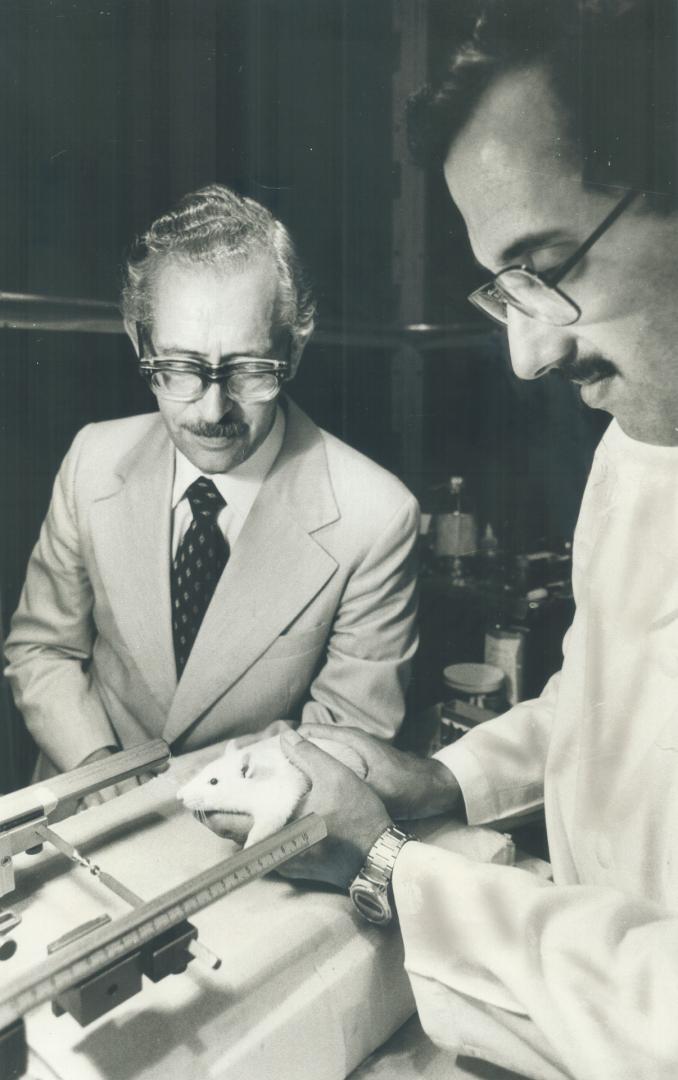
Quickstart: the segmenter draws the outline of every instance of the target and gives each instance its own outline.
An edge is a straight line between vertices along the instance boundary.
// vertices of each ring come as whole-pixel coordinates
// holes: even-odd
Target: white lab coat
[[[406,961],[425,1028],[441,1041],[446,988],[531,1020],[566,1073],[581,1080],[673,1080],[678,1076],[678,449],[644,445],[627,438],[613,420],[596,453],[575,533],[573,579],[577,612],[565,642],[563,666],[539,699],[521,704],[439,753],[462,784],[470,824],[486,823],[545,802],[554,884],[545,883],[518,869],[475,864],[459,856],[410,842],[400,853],[394,875],[394,889],[406,950]]]

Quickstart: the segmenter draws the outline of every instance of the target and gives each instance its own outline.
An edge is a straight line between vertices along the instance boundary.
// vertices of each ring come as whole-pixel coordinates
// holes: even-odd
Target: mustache
[[[554,371],[564,379],[580,383],[589,383],[618,374],[618,369],[614,363],[601,355],[597,355],[580,359],[574,356],[569,356],[560,361]]]
[[[231,420],[214,422],[200,421],[182,425],[185,431],[193,435],[204,438],[232,438],[244,436],[248,430],[248,425],[242,421]]]

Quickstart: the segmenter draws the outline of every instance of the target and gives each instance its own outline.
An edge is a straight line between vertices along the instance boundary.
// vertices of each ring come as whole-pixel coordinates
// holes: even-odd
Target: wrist
[[[414,834],[406,833],[391,823],[378,835],[367,854],[361,869],[351,883],[349,889],[349,894],[354,905],[364,919],[378,925],[385,925],[391,921],[395,909],[391,884],[392,874],[399,854],[406,842],[418,839]]]
[[[387,812],[383,811],[384,813],[373,815],[369,823],[365,823],[362,829],[355,831],[348,845],[344,845],[342,877],[340,887],[348,889],[352,881],[361,870],[374,844],[386,829],[394,824]]]
[[[105,746],[93,751],[80,761],[76,767],[79,767],[97,762],[105,759],[118,751],[118,747],[112,746]]]
[[[463,804],[461,789],[456,778],[449,768],[437,759],[430,759],[431,765],[430,809],[429,816],[445,813],[455,813],[459,811]]]

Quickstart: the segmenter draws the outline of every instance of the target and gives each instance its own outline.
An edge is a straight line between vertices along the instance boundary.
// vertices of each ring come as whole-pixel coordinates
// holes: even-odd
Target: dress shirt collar
[[[273,425],[267,437],[252,456],[228,472],[209,475],[228,506],[243,517],[247,516],[261,487],[281,449],[285,432],[285,418],[283,410],[278,404]],[[175,474],[172,497],[172,511],[176,508],[192,482],[203,474],[175,447]]]

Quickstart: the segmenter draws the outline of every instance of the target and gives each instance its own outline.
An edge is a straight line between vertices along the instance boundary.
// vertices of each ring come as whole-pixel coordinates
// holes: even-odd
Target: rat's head
[[[251,811],[260,801],[262,796],[270,798],[292,782],[298,785],[298,776],[290,769],[276,738],[270,738],[239,748],[228,742],[222,756],[202,769],[197,775],[179,790],[178,796],[187,808],[193,811],[211,812],[216,811],[226,812]]]

